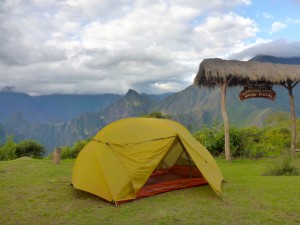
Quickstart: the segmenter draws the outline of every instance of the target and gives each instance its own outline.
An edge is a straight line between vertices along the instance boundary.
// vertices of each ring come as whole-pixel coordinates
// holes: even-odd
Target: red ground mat
[[[167,182],[159,183],[150,185],[142,188],[137,194],[137,198],[147,197],[158,194],[170,191],[175,190],[192,187],[203,185],[207,185],[207,181],[203,178],[193,178],[191,179],[185,179],[175,180]]]
[[[165,192],[186,188],[203,185],[207,184],[207,182],[202,176],[197,167],[183,166],[175,166],[169,169],[159,170],[154,171],[144,186],[137,194],[137,198],[146,197]]]
[[[136,194],[136,198],[140,198],[147,197],[162,193],[180,189],[187,188],[204,185],[208,184],[199,171],[197,167],[183,166],[175,166],[169,169],[159,170],[154,171],[146,183],[140,191]],[[122,201],[117,203],[119,204],[124,203],[128,201]]]

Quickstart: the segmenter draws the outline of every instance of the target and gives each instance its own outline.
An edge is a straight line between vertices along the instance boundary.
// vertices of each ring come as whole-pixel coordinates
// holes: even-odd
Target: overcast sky
[[[117,93],[124,94],[131,88],[141,93],[153,93],[178,92],[192,84],[200,62],[205,58],[217,58],[247,60],[258,54],[289,57],[300,56],[300,0],[188,0],[0,0],[0,89],[9,89],[34,95],[40,95],[56,93],[83,94]]]

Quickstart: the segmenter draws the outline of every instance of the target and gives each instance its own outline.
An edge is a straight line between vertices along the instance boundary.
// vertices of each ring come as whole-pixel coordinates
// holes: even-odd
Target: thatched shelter
[[[226,88],[232,86],[237,86],[258,85],[262,84],[267,85],[280,85],[287,88],[289,94],[291,111],[292,131],[291,151],[292,157],[295,153],[296,133],[296,119],[294,105],[293,88],[297,85],[300,80],[300,65],[294,65],[278,64],[249,61],[225,60],[217,58],[213,59],[206,59],[201,62],[198,72],[193,83],[200,87],[205,86],[211,88],[218,86],[221,88],[221,108],[224,121],[225,139],[225,151],[226,159],[230,161],[229,125],[226,107]]]

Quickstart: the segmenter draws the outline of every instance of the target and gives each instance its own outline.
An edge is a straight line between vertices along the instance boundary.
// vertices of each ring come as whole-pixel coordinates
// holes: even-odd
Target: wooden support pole
[[[58,147],[57,146],[54,150],[52,159],[52,163],[58,165],[56,164],[60,164],[61,156],[61,154],[62,148]]]
[[[224,123],[225,141],[225,155],[226,161],[231,161],[230,144],[229,124],[229,121],[227,113],[226,104],[226,91],[227,83],[225,82],[220,85],[221,89],[221,110],[223,118]]]
[[[294,104],[294,98],[293,94],[292,89],[293,88],[290,82],[288,82],[288,89],[290,104],[291,122],[291,135],[292,135],[291,139],[291,143],[290,154],[293,159],[295,157],[296,143],[296,116]]]

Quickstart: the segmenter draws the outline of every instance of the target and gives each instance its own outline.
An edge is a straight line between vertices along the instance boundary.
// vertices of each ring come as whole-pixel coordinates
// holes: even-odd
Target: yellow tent
[[[111,202],[117,203],[176,189],[201,185],[208,183],[216,193],[221,194],[221,184],[223,177],[216,162],[206,148],[193,138],[189,131],[179,123],[170,120],[150,118],[126,118],[114,122],[101,129],[89,143],[82,149],[75,162],[72,177],[72,184],[77,189],[83,190],[96,195]]]

